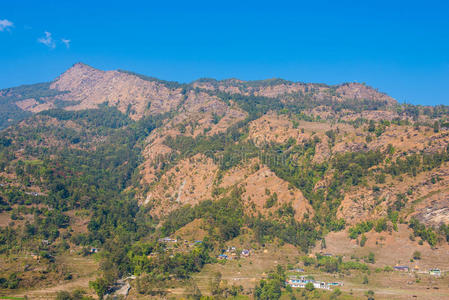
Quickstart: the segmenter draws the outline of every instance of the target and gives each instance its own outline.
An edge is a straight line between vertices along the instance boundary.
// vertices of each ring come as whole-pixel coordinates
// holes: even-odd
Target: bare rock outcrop
[[[129,113],[132,118],[138,119],[147,113],[150,114],[157,114],[167,112],[177,107],[183,98],[181,89],[171,89],[159,82],[144,80],[134,75],[118,71],[102,71],[81,63],[78,63],[61,75],[51,84],[50,88],[69,92],[60,96],[61,100],[72,101],[81,101],[76,105],[67,108],[77,110],[82,109],[95,108],[99,105],[105,103],[112,106],[116,106],[120,111]]]

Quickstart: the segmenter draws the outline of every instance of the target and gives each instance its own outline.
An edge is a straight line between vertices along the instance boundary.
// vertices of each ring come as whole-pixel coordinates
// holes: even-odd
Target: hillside
[[[269,291],[268,285],[280,286],[282,293],[291,293],[283,285],[289,269],[300,267],[325,278],[347,276],[348,286],[341,287],[344,299],[359,298],[372,288],[380,298],[410,299],[406,279],[387,269],[397,264],[419,265],[422,271],[434,268],[449,272],[449,107],[400,104],[393,98],[364,84],[348,83],[337,85],[292,82],[280,79],[255,81],[200,79],[188,84],[166,81],[122,70],[103,71],[78,62],[52,82],[0,90],[0,201],[0,296],[36,295],[56,285],[79,282],[86,295],[104,294],[121,279],[134,274],[130,298],[211,295],[216,297],[255,296]],[[253,251],[248,260],[219,262],[216,258],[229,246]],[[449,275],[443,275],[436,283],[429,278],[434,300],[448,292]],[[240,283],[236,274],[244,264],[251,282]],[[224,271],[217,285],[205,285],[222,266]],[[421,295],[427,284],[417,278],[412,292]],[[383,282],[379,272],[394,279],[394,288]],[[78,258],[92,269],[81,271],[75,267]],[[357,281],[363,274],[376,283],[371,285]],[[170,237],[177,242],[159,242],[162,237]],[[320,252],[331,252],[332,258],[322,258]],[[55,297],[58,289],[52,289],[48,297]],[[322,299],[334,296],[323,291]],[[100,249],[99,253],[90,253],[92,248]],[[422,257],[414,258],[416,250]]]

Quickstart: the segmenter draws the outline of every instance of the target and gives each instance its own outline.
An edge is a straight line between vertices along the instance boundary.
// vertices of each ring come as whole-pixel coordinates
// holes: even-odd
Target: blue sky
[[[80,61],[101,69],[125,69],[168,80],[189,82],[201,77],[226,78],[233,77],[249,80],[278,77],[296,81],[336,84],[351,81],[364,82],[400,100],[418,104],[449,104],[449,1],[344,1],[245,1],[121,1],[42,1],[1,0],[0,8],[0,88],[52,80],[76,62]]]

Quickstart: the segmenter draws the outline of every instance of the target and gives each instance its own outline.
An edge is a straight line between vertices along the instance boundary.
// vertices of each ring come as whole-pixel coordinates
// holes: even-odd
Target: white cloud
[[[71,48],[70,47],[71,40],[62,38],[61,40],[63,44],[64,43],[67,49]]]
[[[0,20],[0,31],[8,30],[12,27],[13,27],[14,24],[10,21],[6,19],[2,20]]]
[[[38,42],[43,44],[50,48],[54,49],[56,47],[56,43],[54,41],[50,32],[45,31],[45,37],[40,38],[39,37]]]

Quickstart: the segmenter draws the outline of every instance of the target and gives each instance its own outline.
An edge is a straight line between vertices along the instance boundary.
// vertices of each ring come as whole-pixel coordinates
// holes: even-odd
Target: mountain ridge
[[[119,110],[130,115],[133,119],[138,119],[148,114],[157,114],[175,110],[182,103],[186,90],[193,89],[231,94],[252,95],[272,98],[289,95],[292,101],[306,96],[313,101],[344,101],[348,99],[366,100],[385,103],[390,106],[396,105],[397,101],[385,94],[363,84],[355,83],[344,83],[332,86],[323,84],[292,82],[281,79],[271,79],[251,81],[244,81],[236,79],[217,80],[213,79],[200,79],[187,84],[178,83],[173,81],[167,81],[123,70],[102,71],[79,61],[48,84],[48,89],[25,95],[29,97],[24,97],[22,90],[26,88],[37,89],[43,84],[29,85],[0,90],[0,101],[9,103],[7,109],[19,111],[17,120],[21,119],[20,115],[26,116],[30,113],[36,113],[47,109],[60,108],[74,110],[94,108],[101,104],[107,103],[113,106],[117,106]],[[4,124],[11,124],[14,118],[9,121],[5,120]]]

